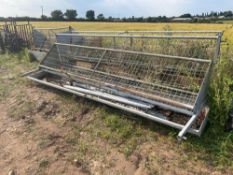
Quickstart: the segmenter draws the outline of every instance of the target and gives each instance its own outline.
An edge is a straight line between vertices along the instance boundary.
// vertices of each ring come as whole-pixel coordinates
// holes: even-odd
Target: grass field
[[[158,174],[233,174],[233,134],[224,132],[224,123],[226,119],[232,96],[227,85],[233,83],[233,24],[187,24],[155,23],[151,24],[145,23],[101,23],[79,22],[31,22],[36,27],[60,27],[69,25],[78,30],[162,30],[166,29],[177,30],[224,30],[224,35],[221,56],[221,60],[216,67],[209,92],[211,108],[210,122],[203,136],[199,138],[189,135],[188,140],[178,145],[176,139],[177,131],[138,117],[123,113],[120,111],[57,91],[40,86],[19,76],[23,73],[36,67],[38,63],[30,63],[27,54],[27,50],[17,54],[9,54],[0,55],[0,138],[6,141],[0,143],[1,152],[0,157],[4,157],[4,161],[0,161],[0,168],[4,173],[10,169],[15,169],[22,174],[117,174],[151,175]]]

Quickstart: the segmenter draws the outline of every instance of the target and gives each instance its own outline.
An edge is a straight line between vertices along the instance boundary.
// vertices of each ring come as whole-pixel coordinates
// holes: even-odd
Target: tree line
[[[38,21],[36,20],[47,21],[97,21],[118,22],[171,22],[174,17],[159,16],[155,17],[134,17],[134,16],[126,18],[126,17],[123,18],[105,17],[103,13],[96,15],[94,10],[88,10],[86,13],[85,18],[80,18],[79,19],[77,10],[73,9],[67,9],[64,13],[60,10],[53,10],[50,15],[51,16],[42,15],[41,18],[23,17],[16,17],[13,19],[21,21],[29,20],[33,20]],[[217,12],[203,13],[200,15],[192,15],[188,13],[180,16],[177,17],[179,18],[191,18],[190,22],[214,22],[221,17],[221,19],[233,19],[233,12],[231,11],[225,11],[223,12]],[[6,20],[6,18],[0,17],[0,21],[2,21]]]
[[[105,18],[103,14],[99,14],[96,19],[95,12],[94,10],[88,10],[86,13],[86,18],[77,18],[78,16],[77,10],[73,9],[67,9],[65,13],[64,13],[60,10],[55,10],[51,12],[51,17],[48,17],[44,15],[41,16],[41,19],[45,20],[49,20],[50,19],[59,21],[60,19],[60,21],[65,20],[71,21],[76,20],[81,20],[79,19],[92,21],[97,20],[104,20]]]

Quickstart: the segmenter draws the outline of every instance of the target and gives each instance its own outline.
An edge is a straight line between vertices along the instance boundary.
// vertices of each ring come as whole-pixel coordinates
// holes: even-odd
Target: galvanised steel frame
[[[128,32],[116,31],[84,31],[76,32],[72,31],[71,33],[57,33],[56,38],[57,42],[62,43],[80,45],[98,47],[103,47],[120,49],[127,50],[139,51],[153,53],[158,53],[172,55],[188,57],[193,57],[203,59],[213,59],[215,62],[219,58],[220,46],[222,36],[222,32],[218,31],[132,31]]]
[[[179,140],[184,139],[187,132],[200,136],[206,124],[209,109],[207,105],[206,91],[208,87],[212,66],[215,59],[204,59],[149,53],[108,48],[93,47],[68,44],[56,43],[41,63],[39,69],[28,74],[28,78],[39,83],[49,86],[109,105],[141,116],[172,127],[181,130],[178,136]],[[172,111],[166,115],[166,111]],[[177,118],[176,114],[179,114]]]
[[[48,52],[51,48],[52,46],[56,41],[56,33],[68,33],[72,31],[71,27],[69,26],[65,26],[67,27],[48,28],[33,28],[32,33],[32,37],[33,41],[32,50],[40,51],[44,52]]]

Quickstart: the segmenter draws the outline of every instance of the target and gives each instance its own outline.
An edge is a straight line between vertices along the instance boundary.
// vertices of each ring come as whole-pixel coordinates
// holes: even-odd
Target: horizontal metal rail
[[[91,34],[81,34],[65,33],[58,33],[55,35],[60,36],[75,36],[98,37],[109,37],[114,38],[112,37],[123,38],[133,38],[150,39],[148,38],[153,39],[151,38],[156,39],[196,39],[200,40],[203,39],[214,40],[218,39],[218,36],[146,36],[130,35],[101,35],[97,34],[99,35]]]
[[[70,55],[69,54],[69,58],[71,58],[78,61],[84,61],[89,60],[87,61],[91,62],[95,63],[99,61],[99,59],[94,57],[80,56],[74,56]],[[137,64],[136,60],[135,62],[129,62],[125,61],[125,64]],[[65,57],[67,57],[68,55],[60,54],[60,56]],[[102,64],[107,64],[107,61],[102,61]],[[142,68],[146,68],[145,65],[141,65]],[[115,63],[120,63],[120,61],[115,61]],[[112,64],[114,64],[113,62]],[[191,68],[190,70],[192,70]]]
[[[71,27],[67,26],[66,27],[62,27],[52,28],[33,28],[33,30],[55,30],[68,29]]]
[[[165,31],[167,30],[161,31],[155,31],[151,30],[153,31],[72,31],[72,33],[112,33],[125,34],[129,33],[130,34],[134,33],[145,34],[149,33],[152,34],[165,34],[163,33],[167,34],[167,33],[171,34],[175,33],[173,34],[188,34],[186,33],[195,34],[207,34],[205,33],[212,34],[216,34],[221,33],[224,31],[212,30],[201,30],[197,31],[199,30],[193,31],[194,30],[188,31],[174,31],[176,30],[172,31],[173,30],[169,31]]]
[[[125,104],[132,106],[133,106],[144,109],[150,109],[154,106],[148,104],[144,104],[137,102],[124,98],[118,96],[105,93],[91,90],[86,89],[72,86],[68,85],[65,85],[64,87],[69,89],[77,91],[83,93],[91,95],[98,96],[98,97],[106,99],[111,100]]]
[[[69,44],[59,43],[55,43],[55,45],[61,46],[65,46],[81,48],[86,48],[91,49],[102,50],[115,51],[123,53],[128,53],[139,54],[153,56],[164,58],[177,59],[189,61],[193,61],[203,63],[211,63],[211,60],[200,59],[194,58],[185,57],[177,56],[166,55],[162,54],[148,53],[136,51],[125,50],[119,49],[106,48],[98,47],[85,46],[79,45]]]

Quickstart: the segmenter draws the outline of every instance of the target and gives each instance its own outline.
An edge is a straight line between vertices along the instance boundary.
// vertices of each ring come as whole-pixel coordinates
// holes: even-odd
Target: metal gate
[[[19,50],[23,47],[30,47],[32,43],[32,26],[29,22],[25,24],[17,24],[17,23],[13,21],[9,23],[6,22],[4,25],[1,25],[1,37],[0,37],[2,42],[1,43],[1,47],[7,48],[11,50],[11,51],[15,51]]]
[[[206,93],[213,63],[213,59],[195,58],[132,51],[117,49],[56,43],[41,63],[38,70],[31,72],[27,77],[34,81],[87,98],[136,114],[152,120],[181,130],[177,138],[182,139],[187,132],[197,135],[201,135],[205,126],[209,109],[207,105],[207,97]]]
[[[88,46],[120,49],[162,54],[181,56],[187,57],[191,57],[203,59],[210,59],[215,60],[219,57],[220,45],[221,44],[222,32],[218,31],[131,31],[133,32],[109,31],[105,32],[101,31],[86,31],[74,32],[70,33],[56,33],[56,39],[58,43],[62,43],[79,45]]]

